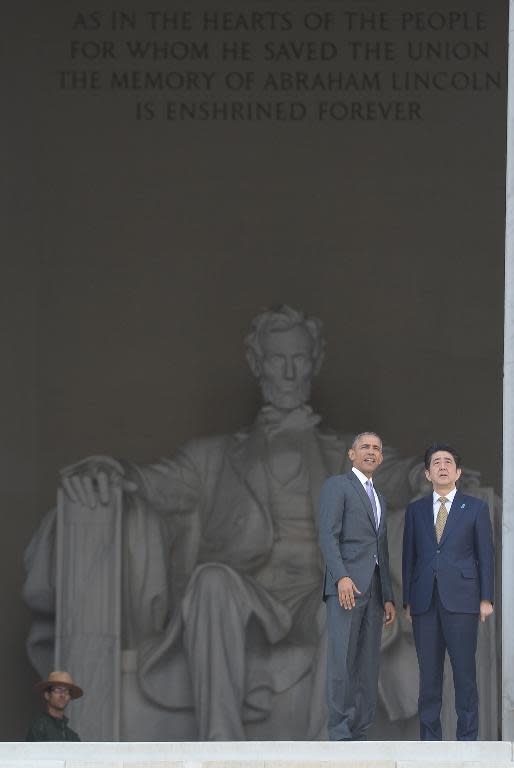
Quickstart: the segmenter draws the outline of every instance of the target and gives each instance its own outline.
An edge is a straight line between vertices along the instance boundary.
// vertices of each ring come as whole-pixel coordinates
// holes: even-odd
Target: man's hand
[[[355,594],[361,595],[361,593],[356,586],[350,577],[343,577],[337,583],[340,606],[350,611],[355,605]]]
[[[482,600],[480,603],[480,621],[485,622],[488,616],[492,614],[494,609],[492,603],[488,600]]]
[[[113,458],[106,456],[91,456],[65,468],[60,471],[61,484],[68,497],[73,501],[94,509],[99,503],[104,505],[109,503],[111,499],[110,488],[119,484],[124,491],[132,492],[137,490],[137,486],[123,477],[125,473],[121,464]]]
[[[411,624],[412,622],[412,618],[410,609],[410,605],[406,605],[405,610],[404,608],[405,617]]]
[[[393,624],[396,618],[396,610],[394,604],[390,601],[386,601],[384,604],[384,626],[389,627]]]

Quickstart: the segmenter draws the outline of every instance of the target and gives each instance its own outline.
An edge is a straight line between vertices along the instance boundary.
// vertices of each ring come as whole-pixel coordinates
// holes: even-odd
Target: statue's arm
[[[192,452],[185,446],[171,459],[163,459],[150,465],[142,466],[126,463],[125,468],[125,477],[135,488],[134,493],[142,498],[154,509],[161,512],[187,512],[197,507],[202,488],[202,482],[201,471]]]
[[[164,459],[149,465],[141,466],[102,455],[91,456],[62,469],[60,473],[60,483],[66,495],[72,500],[92,509],[96,508],[99,504],[110,504],[113,487],[120,487],[124,493],[138,496],[149,504],[154,510],[166,512],[173,511],[182,512],[194,508],[197,503],[201,488],[201,476],[191,447],[186,446],[179,450],[173,459]]]

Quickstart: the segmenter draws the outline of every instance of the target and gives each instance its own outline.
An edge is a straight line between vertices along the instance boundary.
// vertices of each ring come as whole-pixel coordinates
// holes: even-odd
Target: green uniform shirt
[[[80,741],[78,734],[68,727],[68,720],[65,716],[62,718],[55,718],[46,713],[44,713],[37,718],[32,724],[26,736],[26,741]]]

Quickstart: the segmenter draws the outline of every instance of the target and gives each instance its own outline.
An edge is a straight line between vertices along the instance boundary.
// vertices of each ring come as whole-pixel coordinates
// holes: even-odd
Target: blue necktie
[[[375,497],[371,480],[367,480],[365,484],[367,493],[370,500],[372,506],[375,523],[376,528],[378,531],[379,524],[377,507]]]

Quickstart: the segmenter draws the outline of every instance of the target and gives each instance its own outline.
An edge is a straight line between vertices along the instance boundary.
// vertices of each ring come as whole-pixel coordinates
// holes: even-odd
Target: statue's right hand
[[[100,503],[105,505],[111,501],[111,488],[119,486],[126,492],[133,492],[138,489],[135,483],[125,478],[125,470],[119,462],[108,456],[99,455],[86,458],[60,470],[60,481],[65,492],[72,501],[78,502],[93,509]]]

